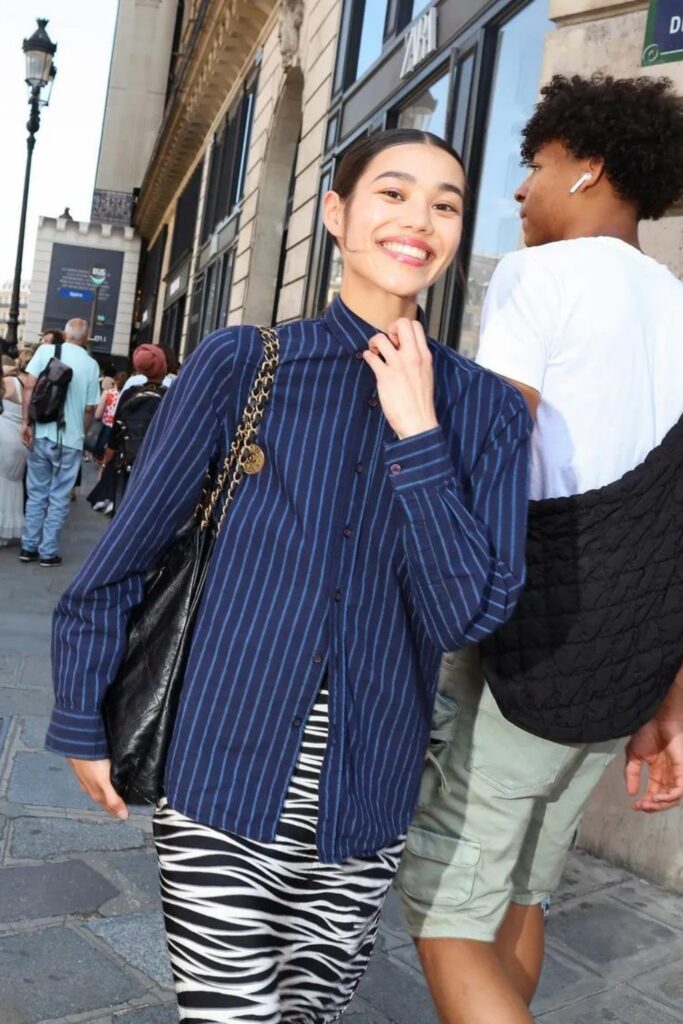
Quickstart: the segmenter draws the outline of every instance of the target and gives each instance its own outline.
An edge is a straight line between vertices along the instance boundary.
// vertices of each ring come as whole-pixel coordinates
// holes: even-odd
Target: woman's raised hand
[[[82,790],[111,815],[124,820],[128,819],[128,812],[126,804],[113,788],[110,778],[111,763],[109,759],[95,760],[85,760],[68,758]]]
[[[432,358],[422,326],[418,321],[402,318],[391,324],[386,334],[379,333],[370,339],[363,357],[375,374],[379,399],[385,416],[398,438],[402,439],[428,431],[438,426],[434,402],[434,383]]]

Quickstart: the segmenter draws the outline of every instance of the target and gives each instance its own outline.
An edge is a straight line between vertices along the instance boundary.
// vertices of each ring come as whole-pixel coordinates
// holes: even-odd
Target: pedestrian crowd
[[[59,538],[81,482],[82,460],[91,458],[100,465],[99,480],[87,497],[94,510],[112,516],[122,498],[135,457],[159,402],[177,375],[179,367],[174,351],[162,345],[140,345],[132,355],[133,375],[121,371],[112,376],[102,375],[98,362],[87,353],[88,323],[74,318],[62,330],[50,329],[42,333],[37,349],[25,347],[16,359],[2,356],[2,411],[0,415],[0,547],[20,541],[19,560],[24,563],[37,562],[44,567],[60,566]]]
[[[69,759],[83,791],[123,821],[131,803],[151,801],[165,925],[181,1020],[213,1024],[327,1024],[343,1015],[369,962],[387,889],[395,883],[442,1024],[528,1024],[543,962],[544,911],[556,890],[588,800],[610,762],[623,757],[625,786],[634,810],[651,814],[679,806],[683,795],[683,551],[680,541],[683,458],[682,282],[641,250],[638,227],[683,201],[683,107],[667,79],[594,77],[553,77],[522,134],[521,156],[528,173],[515,192],[526,247],[500,260],[487,291],[476,362],[429,338],[417,299],[456,262],[469,192],[463,159],[445,140],[424,131],[396,128],[362,137],[341,158],[321,212],[344,266],[340,293],[318,319],[217,331],[202,343],[180,373],[172,350],[144,344],[132,353],[133,376],[102,377],[86,350],[87,324],[72,320],[27,358],[4,367],[4,411],[0,420],[0,539],[21,539],[20,561],[60,564],[58,542],[85,447],[101,468],[89,502],[113,521],[59,602],[54,618],[54,704],[46,746]]]

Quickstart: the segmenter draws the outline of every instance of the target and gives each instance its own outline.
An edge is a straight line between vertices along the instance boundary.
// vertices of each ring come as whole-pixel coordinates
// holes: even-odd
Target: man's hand
[[[650,813],[669,809],[677,805],[683,797],[683,669],[680,669],[674,683],[654,718],[643,726],[633,735],[626,748],[625,778],[628,795],[635,798],[639,791],[644,764],[648,766],[648,782],[646,790],[642,797],[633,803],[633,809]]]
[[[22,427],[22,441],[25,446],[30,449],[33,445],[34,436],[34,432],[33,427],[29,424],[24,424]]]
[[[83,760],[68,758],[82,790],[110,814],[123,820],[128,818],[127,806],[111,785],[110,774],[111,763],[109,759],[95,760]]]
[[[376,375],[378,394],[384,415],[397,436],[402,439],[428,431],[438,426],[434,403],[434,381],[431,355],[423,329],[419,322],[403,318],[390,326],[386,335],[378,334],[370,339],[368,350],[364,352],[364,359]]]

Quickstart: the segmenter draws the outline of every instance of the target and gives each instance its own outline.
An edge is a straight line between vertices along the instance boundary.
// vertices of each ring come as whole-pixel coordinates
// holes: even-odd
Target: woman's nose
[[[404,227],[416,230],[430,230],[432,225],[431,210],[429,203],[415,200],[404,205],[401,220]]]

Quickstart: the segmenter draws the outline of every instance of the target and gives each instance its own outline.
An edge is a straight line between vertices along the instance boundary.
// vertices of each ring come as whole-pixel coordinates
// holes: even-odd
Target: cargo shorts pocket
[[[481,844],[463,837],[446,836],[413,826],[409,831],[398,878],[398,886],[410,897],[422,904],[457,907],[466,903],[472,895],[477,869],[481,856]]]
[[[455,701],[441,692],[437,692],[433,711],[429,741],[429,750],[433,755],[438,756],[449,742],[453,739],[458,712],[458,707]]]

